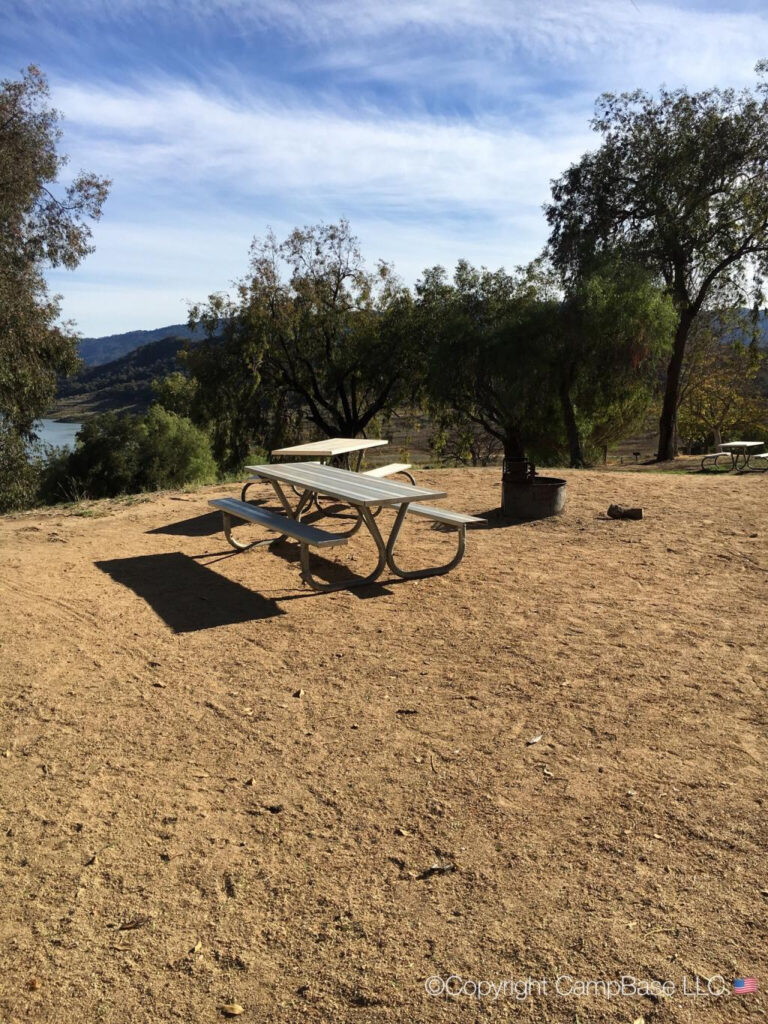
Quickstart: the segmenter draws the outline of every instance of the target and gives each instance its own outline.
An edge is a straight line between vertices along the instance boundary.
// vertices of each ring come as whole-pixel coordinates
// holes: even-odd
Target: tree
[[[407,326],[412,299],[386,263],[379,263],[376,273],[368,271],[346,221],[294,230],[281,244],[271,232],[264,241],[254,240],[248,276],[239,283],[236,300],[211,295],[207,306],[192,310],[192,322],[202,322],[211,338],[217,331],[229,344],[228,357],[238,361],[243,374],[249,375],[254,389],[248,400],[255,400],[258,385],[273,397],[289,393],[324,435],[356,436],[363,433],[377,415],[392,409],[412,395],[417,353]]]
[[[558,393],[555,387],[559,298],[545,287],[535,266],[512,276],[503,271],[478,270],[465,261],[459,261],[451,284],[440,266],[426,271],[417,286],[414,332],[429,357],[427,383],[430,403],[436,416],[449,424],[453,421],[476,424],[501,443],[506,458],[532,457],[548,461],[559,457],[563,449],[563,429]]]
[[[212,295],[205,307],[193,307],[190,312],[190,325],[200,324],[206,332],[204,340],[180,354],[180,360],[189,373],[194,389],[189,395],[190,405],[189,414],[193,421],[209,430],[215,459],[222,470],[233,473],[241,471],[254,444],[260,447],[269,431],[269,413],[273,398],[262,384],[261,367],[264,354],[264,340],[260,331],[253,328],[246,311],[241,310],[235,301],[223,295]],[[165,404],[168,388],[161,390],[161,402]]]
[[[578,467],[585,463],[585,442],[593,449],[605,450],[609,444],[626,436],[645,418],[657,392],[657,376],[662,360],[670,351],[675,322],[675,313],[671,300],[659,289],[646,271],[630,264],[610,261],[586,278],[573,282],[561,306],[561,327],[556,370],[564,423],[568,439],[571,466]]]
[[[669,360],[660,425],[659,459],[674,458],[681,375],[687,343],[697,314],[720,289],[743,290],[751,270],[768,260],[768,102],[765,83],[760,82],[755,92],[713,89],[698,93],[662,89],[657,99],[641,91],[602,95],[591,126],[603,136],[601,146],[573,165],[552,185],[552,202],[545,210],[552,229],[548,246],[554,263],[567,277],[582,277],[607,251],[645,267],[662,282],[676,306],[674,342]],[[760,64],[757,71],[762,74],[768,65]]]
[[[745,339],[745,312],[740,309],[699,315],[692,329],[682,376],[680,415],[680,433],[689,442],[705,444],[711,441],[716,448],[725,439],[741,434],[753,438],[761,434],[768,439],[768,399],[761,379],[766,367],[766,357],[757,344],[757,338]]]
[[[67,158],[57,151],[61,135],[59,114],[48,106],[49,87],[43,74],[31,65],[19,81],[7,80],[0,83],[0,510],[19,506],[29,499],[27,445],[34,437],[34,423],[45,411],[55,394],[57,374],[71,372],[76,364],[76,337],[70,324],[59,324],[59,297],[48,294],[43,274],[45,267],[75,268],[91,250],[89,221],[99,217],[110,183],[91,174],[80,173],[65,189],[53,190]]]

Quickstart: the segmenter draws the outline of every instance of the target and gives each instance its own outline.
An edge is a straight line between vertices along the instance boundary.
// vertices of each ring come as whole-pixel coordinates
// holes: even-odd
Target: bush
[[[115,496],[119,494],[140,490],[141,453],[144,430],[142,417],[134,415],[121,415],[111,412],[93,418],[87,421],[77,435],[76,446],[69,459],[69,474],[75,485],[83,495],[93,499]]]
[[[33,504],[39,481],[40,469],[40,460],[38,456],[30,457],[29,447],[16,431],[4,425],[0,419],[0,514],[19,510]]]
[[[208,483],[216,480],[217,470],[211,451],[210,441],[206,433],[185,417],[169,411],[159,406],[153,406],[143,422],[144,435],[140,447],[139,489],[151,490],[180,487],[188,483]]]
[[[141,491],[180,487],[186,484],[213,482],[217,474],[207,434],[184,417],[154,405],[146,417],[107,413],[88,420],[77,435],[75,451],[68,453],[60,451],[54,453],[42,473],[39,498],[48,503],[109,497]]]

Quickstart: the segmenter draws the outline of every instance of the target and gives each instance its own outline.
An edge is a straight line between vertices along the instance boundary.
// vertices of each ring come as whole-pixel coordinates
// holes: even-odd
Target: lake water
[[[82,423],[67,423],[55,421],[48,419],[42,419],[36,423],[35,428],[41,442],[58,447],[74,448],[76,434],[81,429]]]

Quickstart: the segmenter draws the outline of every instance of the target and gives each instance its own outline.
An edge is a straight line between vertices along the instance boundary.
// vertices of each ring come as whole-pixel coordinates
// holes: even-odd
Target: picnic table
[[[359,472],[364,452],[369,449],[387,445],[389,441],[381,439],[339,438],[327,438],[321,440],[285,447],[271,452],[272,457],[294,456],[312,459],[334,459],[342,456],[347,468],[351,468],[349,464],[349,454],[357,453],[355,470]]]
[[[741,468],[748,469],[750,465],[750,460],[757,456],[764,445],[763,441],[726,441],[722,444],[718,444],[718,451],[712,455],[706,455],[701,461],[701,468],[704,469],[706,460],[713,460],[716,467],[719,455],[729,455],[731,460],[731,469],[738,469],[738,460],[742,459]]]
[[[371,477],[348,470],[316,463],[289,463],[248,466],[255,479],[271,484],[284,511],[282,515],[234,498],[213,499],[210,504],[222,511],[225,536],[232,546],[239,550],[275,542],[271,540],[245,545],[231,537],[231,519],[235,518],[263,525],[284,537],[294,537],[301,545],[302,578],[315,590],[326,591],[375,582],[387,566],[400,578],[426,577],[447,572],[461,562],[465,549],[466,525],[484,521],[476,517],[417,503],[419,499],[439,499],[447,496],[445,492]],[[406,516],[409,512],[453,528],[458,532],[457,554],[446,564],[413,571],[401,569],[395,561],[395,544]],[[315,579],[310,569],[309,546],[326,547],[344,544],[363,525],[373,538],[378,554],[376,566],[368,576],[343,583],[324,583]],[[353,528],[346,534],[330,533],[301,521],[304,513],[308,511],[319,494],[355,508],[358,518]],[[397,514],[385,541],[373,512],[383,507],[397,508]],[[299,495],[297,504],[293,506],[285,492],[286,487],[295,488]]]

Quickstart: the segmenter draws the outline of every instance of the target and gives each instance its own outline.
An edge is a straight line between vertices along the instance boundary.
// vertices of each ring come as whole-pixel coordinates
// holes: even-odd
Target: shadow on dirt
[[[275,601],[224,577],[180,552],[173,552],[102,561],[98,561],[94,564],[118,583],[130,589],[149,604],[175,633],[186,633],[286,614]]]

